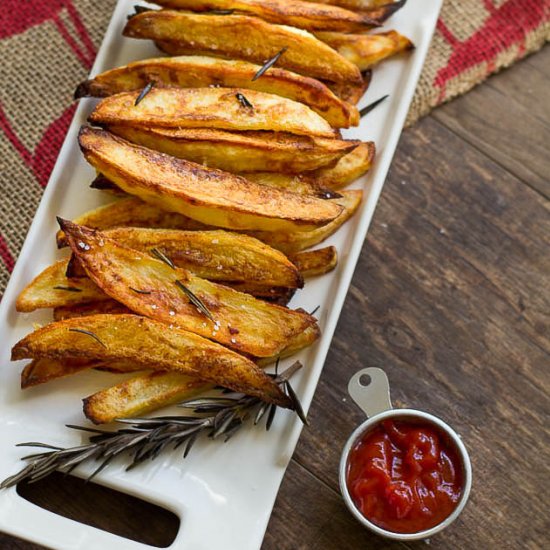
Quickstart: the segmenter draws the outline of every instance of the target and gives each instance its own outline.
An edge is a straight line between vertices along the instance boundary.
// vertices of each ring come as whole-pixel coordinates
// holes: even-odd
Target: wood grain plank
[[[550,122],[547,118],[548,103],[545,99],[547,87],[545,75],[521,61],[517,66],[522,71],[519,76],[509,76],[515,71],[508,71],[490,78],[487,85],[477,87],[467,94],[439,108],[433,113],[433,117],[529,185],[550,199],[550,156],[547,151],[550,140]],[[521,81],[535,83],[536,87],[520,102],[516,97],[521,94]],[[546,107],[534,105],[546,103]]]
[[[472,498],[461,518],[449,530],[434,538],[431,545],[440,548],[542,548],[550,524],[541,510],[550,505],[548,491],[540,493],[541,480],[550,478],[550,471],[543,457],[548,454],[548,405],[550,350],[549,334],[550,290],[550,234],[548,204],[542,197],[437,122],[428,118],[404,135],[369,234],[310,413],[311,427],[303,432],[295,457],[298,462],[336,491],[339,454],[349,434],[363,417],[344,392],[351,374],[365,366],[381,366],[388,371],[396,404],[426,410],[442,417],[462,434],[471,454],[475,474]]]

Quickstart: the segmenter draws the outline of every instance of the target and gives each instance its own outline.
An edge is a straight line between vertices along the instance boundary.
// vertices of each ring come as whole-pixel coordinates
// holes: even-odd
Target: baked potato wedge
[[[409,39],[394,30],[383,33],[375,34],[346,34],[334,32],[322,32],[316,33],[317,37],[340,53],[345,58],[356,65],[362,72],[384,60],[399,53],[413,49],[414,45]]]
[[[222,346],[183,329],[169,328],[165,324],[144,317],[133,315],[95,315],[52,323],[26,336],[12,348],[12,360],[46,358],[61,360],[69,359],[112,361],[129,361],[145,369],[174,371],[241,392],[287,407],[292,403],[273,380],[250,360]]]
[[[289,258],[292,262],[299,269],[301,274],[306,278],[321,275],[327,273],[335,268],[338,262],[337,250],[333,245],[327,247],[309,251],[305,251],[289,255]]]
[[[338,98],[327,86],[318,80],[276,67],[272,67],[262,74],[261,78],[253,79],[261,68],[259,65],[240,60],[229,60],[212,57],[195,55],[191,56],[162,57],[138,61],[102,73],[80,84],[75,93],[76,99],[87,96],[105,97],[119,93],[141,90],[151,82],[157,87],[203,88],[210,86],[222,86],[228,88],[244,88],[277,95],[305,104],[326,120],[335,128],[346,128],[357,125],[359,121],[359,113],[355,107]]]
[[[311,3],[301,0],[271,0],[267,2],[260,0],[157,0],[153,2],[165,8],[184,10],[191,10],[198,12],[212,10],[231,10],[260,18],[271,23],[286,25],[308,30],[331,30],[345,32],[362,31],[379,25],[379,23],[364,13],[357,13],[335,6]]]
[[[316,230],[305,232],[290,232],[286,233],[282,232],[275,233],[271,232],[257,232],[251,233],[253,236],[288,255],[293,253],[302,251],[320,243],[336,232],[344,223],[350,219],[357,210],[362,200],[362,190],[346,190],[341,192],[342,197],[333,201],[341,205],[344,209],[341,215],[332,222]]]
[[[258,18],[241,15],[209,15],[170,10],[148,11],[133,16],[127,23],[123,33],[126,37],[152,39],[164,50],[173,55],[212,55],[233,59],[241,59],[261,64],[287,48],[277,61],[277,66],[303,75],[335,82],[345,81],[360,82],[361,75],[357,67],[307,31],[287,26],[271,24]]]
[[[108,295],[135,312],[176,327],[180,327],[244,353],[259,357],[269,356],[278,353],[288,344],[288,340],[317,321],[306,313],[291,310],[262,301],[248,295],[197,277],[188,271],[175,266],[168,260],[162,261],[151,256],[121,245],[100,232],[60,219],[60,225],[67,235],[71,249],[90,278]]]
[[[16,300],[16,310],[20,312],[30,312],[37,309],[61,306],[68,306],[92,301],[96,302],[110,300],[108,296],[102,291],[88,278],[69,279],[65,276],[68,260],[60,260],[42,271],[35,279],[25,287]]]
[[[126,197],[87,212],[72,220],[77,224],[100,230],[126,226],[190,230],[200,230],[209,228],[209,226],[177,213],[166,211],[145,202],[138,198],[126,195]],[[59,249],[68,245],[67,240],[63,231],[59,230],[56,234],[56,243]]]
[[[82,152],[91,165],[125,191],[165,210],[178,212],[206,224],[232,229],[275,231],[305,231],[324,225],[333,220],[341,213],[341,207],[329,201],[258,185],[230,173],[212,169],[132,144],[106,131],[83,127],[79,135],[79,141]]]
[[[152,127],[177,129],[190,128],[206,128],[242,131],[266,131],[287,132],[293,134],[333,138],[336,134],[327,121],[303,104],[272,94],[239,88],[206,87],[208,88],[152,88],[136,106],[136,101],[141,92],[124,92],[102,99],[87,120],[101,126],[116,124],[145,128]]]
[[[194,377],[172,371],[160,372],[143,373],[98,392],[88,397],[83,400],[83,409],[85,416],[95,424],[102,424],[112,422],[119,418],[129,418],[142,415],[164,406],[190,399],[198,394],[211,389],[212,385]]]
[[[32,360],[23,370],[21,374],[21,389],[35,386],[85,370],[92,369],[107,370],[111,372],[122,373],[133,372],[143,369],[130,361],[121,360],[116,362],[106,363],[100,360],[76,359],[68,358],[61,360],[44,357],[40,357]]]
[[[246,235],[224,231],[186,231],[127,227],[104,231],[104,235],[127,247],[141,251],[157,249],[170,258],[176,266],[189,270],[199,277],[213,281],[253,283],[259,287],[277,286],[291,288],[302,288],[303,278],[297,269],[285,255],[254,238]]]
[[[355,140],[328,139],[297,135],[281,132],[231,132],[213,129],[193,129],[145,128],[116,124],[106,126],[110,132],[131,142],[145,147],[207,166],[235,173],[240,173],[245,177],[247,172],[279,172],[295,174],[333,164],[345,154],[354,149],[359,142]]]

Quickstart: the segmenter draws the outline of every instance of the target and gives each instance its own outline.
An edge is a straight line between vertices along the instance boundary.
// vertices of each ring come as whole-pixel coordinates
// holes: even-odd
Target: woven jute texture
[[[0,53],[2,77],[0,81],[0,250],[0,297],[4,289],[53,166],[75,108],[72,98],[74,87],[89,71],[115,4],[115,0],[3,0],[0,15]],[[541,47],[550,37],[550,0],[446,0],[433,43],[408,118],[409,125],[439,104],[465,92],[492,73]]]

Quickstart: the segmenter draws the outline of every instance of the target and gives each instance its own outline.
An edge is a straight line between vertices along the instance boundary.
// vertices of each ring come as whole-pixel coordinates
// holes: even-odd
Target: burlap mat
[[[2,73],[0,88],[0,171],[1,175],[0,214],[0,296],[4,289],[54,163],[74,111],[72,96],[75,85],[87,75],[115,4],[114,0],[3,0],[0,15],[0,54]],[[465,92],[491,74],[541,47],[550,37],[550,5],[548,0],[446,0],[433,43],[408,118],[409,125],[439,104]]]

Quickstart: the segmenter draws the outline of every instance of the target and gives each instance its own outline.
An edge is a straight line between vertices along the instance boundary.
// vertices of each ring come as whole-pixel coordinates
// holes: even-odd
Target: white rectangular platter
[[[180,451],[162,455],[154,462],[126,473],[122,463],[114,463],[96,478],[97,482],[163,506],[180,516],[181,527],[171,548],[181,550],[210,550],[214,548],[252,550],[260,547],[280,484],[301,432],[302,426],[293,413],[278,412],[270,433],[259,427],[245,429],[226,444],[208,441],[199,442],[185,461]],[[10,348],[32,329],[34,323],[49,323],[52,313],[16,314],[14,305],[17,295],[32,278],[61,255],[55,248],[56,214],[70,219],[109,200],[103,193],[87,188],[94,174],[80,155],[76,134],[94,105],[93,99],[81,100],[0,307],[0,479],[13,474],[23,465],[19,458],[28,452],[14,445],[24,441],[41,441],[63,446],[73,446],[81,443],[83,435],[63,427],[69,423],[83,425],[81,399],[113,383],[112,374],[94,372],[84,373],[43,386],[20,391],[20,372],[24,363],[10,363]],[[336,245],[340,260],[337,269],[331,273],[308,281],[305,288],[293,298],[290,307],[301,307],[309,311],[320,305],[318,314],[323,335],[316,345],[287,361],[301,360],[305,366],[292,383],[306,411],[310,405],[367,230],[387,174],[437,21],[441,0],[409,0],[406,6],[390,19],[387,26],[407,35],[416,45],[416,51],[385,62],[375,69],[372,83],[360,106],[365,105],[386,94],[391,96],[364,119],[359,128],[345,132],[345,137],[376,141],[377,160],[368,175],[350,187],[364,189],[364,201],[357,214],[324,244]],[[150,547],[53,514],[21,498],[13,488],[0,492],[0,530],[59,550],[134,549]],[[119,0],[91,75],[135,60],[159,55],[152,43],[123,38],[121,33],[135,0]],[[81,468],[76,474],[86,475],[87,469]]]

